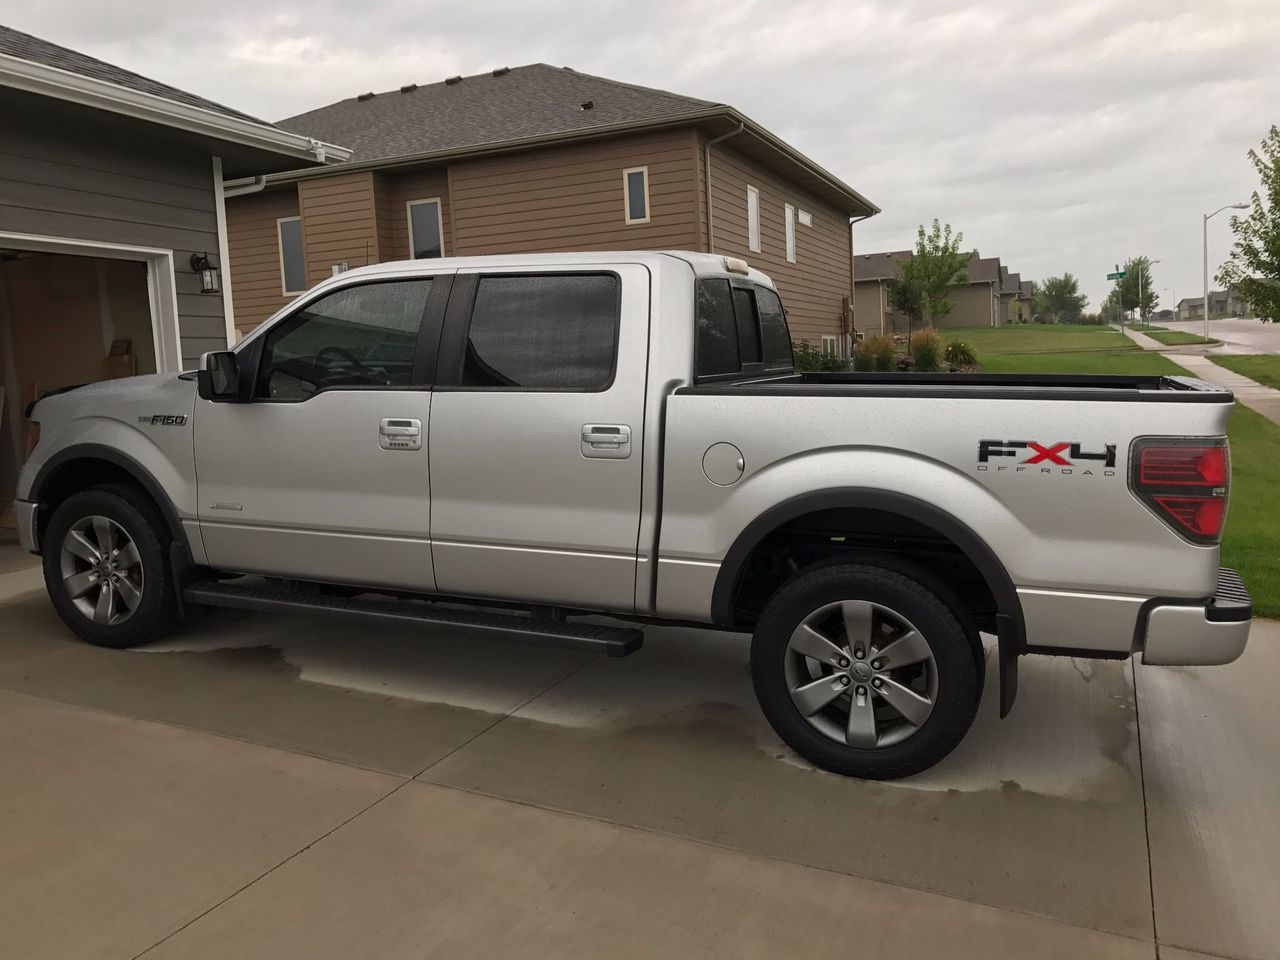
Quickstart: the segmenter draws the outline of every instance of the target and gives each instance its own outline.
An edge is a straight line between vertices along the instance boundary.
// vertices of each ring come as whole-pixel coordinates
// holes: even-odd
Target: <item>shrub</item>
[[[911,338],[909,345],[909,351],[912,357],[914,369],[918,372],[936,372],[940,369],[943,349],[943,342],[941,337],[935,330],[927,329],[914,334]]]
[[[892,338],[884,335],[878,335],[862,341],[860,345],[866,352],[870,360],[870,365],[867,369],[878,371],[889,371],[893,369],[895,348]]]
[[[944,357],[947,363],[959,367],[973,366],[977,364],[977,358],[971,346],[965,342],[957,340],[947,342],[945,349]]]
[[[847,365],[838,355],[826,353],[807,341],[797,341],[792,343],[795,368],[799,371],[808,372],[831,372],[845,370]]]
[[[851,360],[853,369],[859,372],[869,372],[875,369],[875,359],[867,347],[867,341],[863,340],[855,344]]]

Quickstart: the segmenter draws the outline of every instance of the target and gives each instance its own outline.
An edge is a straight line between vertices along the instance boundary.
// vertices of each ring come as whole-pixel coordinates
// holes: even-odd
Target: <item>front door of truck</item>
[[[446,316],[430,422],[433,554],[438,590],[446,594],[634,610],[649,326],[650,276],[644,266],[614,263],[533,274],[513,270],[459,271]]]
[[[429,428],[436,345],[451,281],[451,270],[431,276],[408,275],[353,282],[305,299],[296,309],[238,349],[241,374],[253,383],[250,403],[197,402],[194,424],[200,530],[209,564],[216,568],[312,580],[431,591],[435,589],[430,540]]]

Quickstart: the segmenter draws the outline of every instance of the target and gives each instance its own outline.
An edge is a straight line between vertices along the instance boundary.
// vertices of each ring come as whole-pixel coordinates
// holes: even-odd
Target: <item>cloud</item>
[[[1280,116],[1280,5],[1271,0],[1089,0],[1053,6],[1038,0],[887,0],[883,2],[654,0],[442,3],[399,0],[230,1],[163,11],[143,0],[46,0],[6,14],[11,25],[268,119],[277,119],[360,93],[538,60],[735,105],[880,204],[885,213],[855,228],[860,250],[899,249],[912,241],[916,224],[938,217],[963,230],[969,243],[1030,278],[1071,270],[1095,304],[1106,294],[1105,274],[1116,261],[1141,253],[1157,258],[1156,285],[1190,296],[1200,288],[1200,213],[1248,196],[1255,179],[1244,154]],[[1212,259],[1221,261],[1229,243],[1224,217],[1211,225]]]

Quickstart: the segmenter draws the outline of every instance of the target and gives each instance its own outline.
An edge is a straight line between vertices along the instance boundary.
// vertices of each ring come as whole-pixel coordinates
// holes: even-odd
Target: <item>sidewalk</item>
[[[1169,348],[1150,337],[1125,326],[1122,332],[1144,349],[1160,351],[1166,357],[1190,372],[1193,376],[1232,391],[1237,400],[1276,423],[1280,425],[1280,390],[1268,387],[1216,364],[1208,355],[1192,352],[1179,352],[1179,347]],[[1188,351],[1204,348],[1190,347]]]

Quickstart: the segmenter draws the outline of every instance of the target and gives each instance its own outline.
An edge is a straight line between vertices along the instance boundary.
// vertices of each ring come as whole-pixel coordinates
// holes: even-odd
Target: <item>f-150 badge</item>
[[[137,422],[152,425],[175,426],[180,426],[184,425],[187,419],[187,415],[177,414],[170,414],[168,415],[160,414],[148,416],[139,416]]]

